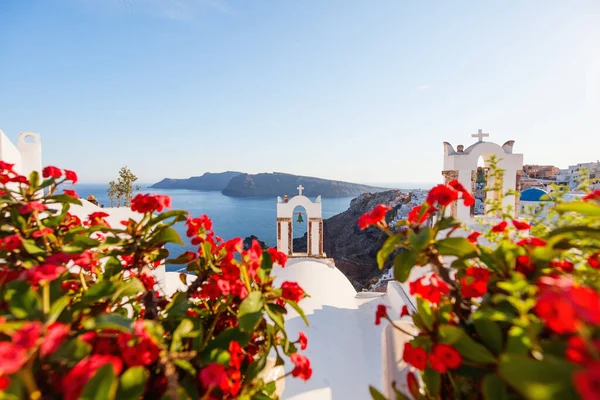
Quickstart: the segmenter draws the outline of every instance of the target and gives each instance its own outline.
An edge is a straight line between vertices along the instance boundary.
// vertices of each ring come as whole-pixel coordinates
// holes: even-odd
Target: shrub
[[[500,214],[500,219],[484,232],[473,232],[467,237],[457,236],[456,232],[463,227],[461,222],[446,214],[453,202],[472,203],[472,196],[456,181],[434,187],[424,205],[414,208],[400,232],[393,233],[382,218],[374,218],[372,212],[363,217],[363,225],[376,225],[389,236],[378,255],[381,264],[394,254],[394,278],[404,283],[413,268],[429,266],[432,271],[409,284],[410,293],[417,298],[416,311],[411,319],[419,332],[404,347],[403,360],[417,375],[410,371],[406,385],[414,399],[552,399],[599,399],[600,368],[600,190],[590,193],[579,201],[564,202],[559,189],[555,203],[545,208],[543,215],[536,215],[527,223],[501,211],[501,196],[489,206]],[[375,320],[386,319],[392,322],[400,316],[389,316],[385,305],[380,305]],[[373,398],[384,398],[376,389],[370,388]],[[406,397],[396,390],[398,400]]]
[[[284,267],[287,257],[273,249],[264,252],[256,242],[246,251],[241,239],[223,241],[213,233],[211,220],[206,216],[191,218],[183,211],[162,211],[172,205],[167,196],[139,194],[131,201],[132,210],[139,213],[139,218],[120,222],[120,226],[109,226],[105,212],[94,212],[82,221],[69,212],[72,205],[81,204],[73,191],[57,192],[64,180],[77,181],[76,173],[52,167],[44,168],[42,178],[35,172],[28,178],[15,173],[12,165],[0,162],[0,356],[0,398],[67,399],[86,398],[133,399],[143,398],[211,399],[230,398],[259,399],[276,398],[274,382],[263,382],[261,375],[271,354],[280,366],[288,356],[295,367],[289,374],[307,380],[311,374],[310,361],[297,351],[306,347],[306,337],[302,334],[299,340],[287,337],[284,323],[285,305],[291,306],[304,316],[297,303],[306,295],[296,283],[288,282],[277,288],[271,275],[274,262]],[[162,293],[151,271],[165,262],[184,265],[190,275],[181,274],[186,289],[168,297]],[[187,236],[199,250],[171,258],[165,244],[184,244],[172,225],[187,223]]]

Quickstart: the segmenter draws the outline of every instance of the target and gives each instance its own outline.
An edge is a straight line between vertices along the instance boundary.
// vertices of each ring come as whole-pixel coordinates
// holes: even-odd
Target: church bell
[[[301,223],[304,222],[302,215],[302,214],[300,211],[298,214],[297,223]]]

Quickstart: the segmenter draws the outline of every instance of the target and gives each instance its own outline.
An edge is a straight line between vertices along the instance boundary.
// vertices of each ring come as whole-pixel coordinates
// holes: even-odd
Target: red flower
[[[296,353],[290,354],[290,359],[295,366],[292,372],[292,375],[306,381],[311,378],[312,372],[309,359],[303,355]]]
[[[467,238],[471,243],[476,243],[478,239],[479,236],[481,236],[481,234],[482,233],[474,231],[476,232],[472,232]]]
[[[590,267],[594,268],[595,269],[600,269],[600,253],[596,253],[588,258],[587,261]]]
[[[27,353],[25,349],[14,344],[9,342],[0,342],[0,371],[2,371],[2,374],[11,375],[19,371],[24,364],[27,360]]]
[[[504,232],[508,224],[506,221],[502,221],[496,225],[493,228],[492,226],[491,232],[495,233],[499,233]]]
[[[73,171],[64,169],[65,175],[65,179],[72,182],[73,184],[77,183],[78,179],[78,177],[76,173]]]
[[[50,235],[54,233],[52,229],[47,227],[37,231],[34,231],[32,235],[33,238],[39,238]]]
[[[538,285],[540,289],[539,297],[534,309],[536,313],[545,325],[553,331],[560,334],[576,332],[580,325],[585,322],[595,324],[600,324],[600,296],[593,290],[589,288],[581,286],[573,286],[573,282],[570,278],[562,277],[557,279],[545,277],[538,280]]]
[[[409,316],[410,316],[410,314],[407,306],[405,304],[402,308],[400,315],[400,317]]]
[[[95,226],[102,225],[107,227],[111,226],[106,222],[105,218],[109,216],[110,215],[104,212],[98,211],[99,212],[94,212],[88,215],[88,221],[90,225],[91,226]]]
[[[475,202],[475,200],[471,193],[467,191],[463,185],[457,180],[452,181],[447,184],[454,189],[462,194],[463,201],[465,206],[469,207],[472,206]]]
[[[22,240],[20,236],[16,234],[15,235],[11,235],[6,237],[2,240],[3,248],[5,251],[10,252],[21,248],[22,246]]]
[[[230,366],[235,368],[239,370],[241,368],[242,362],[244,358],[243,351],[241,347],[238,342],[234,341],[231,341],[229,345],[230,361]]]
[[[48,166],[43,169],[42,174],[44,178],[50,178],[57,179],[61,177],[62,176],[62,172],[59,168],[52,166]]]
[[[247,251],[243,253],[243,258],[247,261],[248,265],[248,273],[250,277],[254,277],[257,271],[261,264],[263,251],[261,246],[259,242],[255,239],[253,239],[251,247]]]
[[[200,291],[200,295],[203,297],[213,300],[215,300],[220,297],[221,293],[221,291],[217,285],[216,283],[212,282],[205,284],[201,287]]]
[[[512,220],[513,225],[514,225],[517,230],[529,230],[531,227],[531,225],[525,222],[524,222],[517,220]]]
[[[206,215],[202,215],[198,218],[193,218],[189,217],[185,224],[188,226],[187,233],[187,237],[192,237],[197,235],[200,228],[203,228],[204,231],[210,231],[212,228],[212,220]]]
[[[381,319],[387,317],[387,310],[385,305],[381,304],[380,303],[377,307],[375,315],[375,325],[379,325],[381,323]]]
[[[227,296],[230,294],[231,290],[230,284],[229,281],[223,279],[219,279],[218,281],[217,279],[217,285],[220,291],[223,296]]]
[[[519,246],[528,246],[539,247],[543,247],[547,245],[547,242],[542,239],[535,237],[528,237],[530,238],[523,239],[517,242],[518,247]]]
[[[593,200],[600,201],[600,189],[598,189],[586,195],[586,196],[582,199],[586,201]]]
[[[272,262],[279,265],[283,268],[285,265],[287,261],[287,256],[282,252],[278,251],[274,248],[270,248],[268,251],[271,256]]]
[[[415,375],[413,372],[408,372],[407,375],[407,386],[409,390],[409,391],[415,399],[419,398],[420,392],[420,387]]]
[[[432,188],[428,194],[426,201],[429,205],[433,206],[437,203],[441,206],[447,206],[458,199],[458,192],[450,187],[445,185],[438,185]]]
[[[568,339],[567,343],[568,347],[565,353],[565,357],[570,361],[577,364],[586,365],[589,363],[594,361],[594,357],[590,354],[590,350],[587,346],[584,340],[579,336],[573,336]],[[600,340],[596,340],[591,343],[596,350],[596,351],[600,350]]]
[[[414,207],[408,214],[407,218],[410,223],[421,224],[426,221],[429,217],[431,212],[438,211],[433,207],[426,205],[419,205]],[[419,216],[424,206],[427,209],[419,219]]]
[[[40,353],[42,357],[52,354],[58,350],[58,349],[68,336],[70,329],[68,325],[59,322],[55,322],[49,326],[40,348]]]
[[[62,192],[64,192],[64,194],[75,198],[79,198],[79,197],[75,190],[72,190],[66,189]]]
[[[582,370],[574,373],[573,378],[576,389],[583,400],[598,400],[600,397],[600,393],[599,389],[600,385],[600,362],[596,362]]]
[[[403,360],[408,364],[422,371],[425,370],[427,362],[427,354],[425,350],[421,348],[412,346],[411,343],[405,343],[404,347],[403,356]]]
[[[26,279],[36,286],[40,282],[47,282],[51,281],[55,279],[67,269],[61,266],[57,266],[52,264],[44,264],[39,266],[32,268],[26,271]]]
[[[171,208],[171,197],[162,195],[142,194],[138,194],[131,202],[131,207],[132,211],[143,213],[162,212],[164,208]]]
[[[0,391],[4,391],[10,384],[10,378],[6,376],[2,375],[0,375]]]
[[[569,273],[573,272],[574,268],[574,264],[571,262],[567,260],[563,260],[561,261],[551,261],[549,265],[553,268],[557,268],[562,270],[567,273]]]
[[[121,372],[123,367],[121,359],[117,357],[109,355],[101,355],[95,354],[84,358],[72,368],[63,380],[63,387],[65,391],[64,400],[74,400],[78,399],[85,385],[95,374],[99,368],[107,364],[112,364],[115,375],[119,375]]]
[[[521,255],[517,257],[516,261],[515,270],[527,276],[535,271],[536,267],[534,263],[531,261],[529,256],[525,255]]]
[[[464,298],[475,298],[482,297],[487,291],[487,284],[490,278],[490,274],[488,270],[484,268],[474,267],[469,267],[466,271],[466,275],[460,279],[461,285],[461,293]]]
[[[209,364],[200,371],[199,378],[201,383],[204,388],[211,388],[220,387],[227,384],[227,377],[224,366],[220,364],[214,363]]]
[[[434,304],[439,303],[441,299],[441,295],[446,295],[450,293],[450,289],[446,283],[440,279],[435,274],[429,275],[429,284],[423,284],[423,281],[428,278],[424,276],[414,281],[409,284],[410,288],[410,295],[418,295],[422,298]]]
[[[445,344],[437,344],[433,346],[433,350],[432,355],[442,362],[447,369],[455,369],[459,368],[462,363],[462,359],[460,353],[456,349],[449,345]],[[443,372],[442,370],[438,372]]]
[[[304,297],[305,293],[303,289],[295,282],[286,281],[282,283],[281,287],[282,289],[282,297],[287,300],[292,300],[290,301],[298,302]]]
[[[308,343],[308,339],[306,335],[301,331],[299,333],[299,338],[296,342],[300,344],[301,348],[301,350],[306,350]]]
[[[136,334],[134,335],[122,333],[118,337],[117,342],[122,358],[129,367],[136,366],[147,366],[155,363],[158,358],[159,353],[159,349],[149,336],[143,330],[143,320],[137,320],[135,326],[136,330]]]
[[[367,212],[360,216],[358,220],[358,224],[361,230],[365,229],[371,225],[376,225],[383,222],[388,211],[392,208],[383,204],[378,204],[371,212]]]
[[[30,322],[26,324],[13,334],[12,341],[15,345],[25,349],[30,349],[36,346],[37,341],[41,334],[42,324],[38,321]]]
[[[29,214],[33,212],[34,211],[40,212],[46,210],[47,208],[44,204],[38,201],[32,201],[28,203],[19,207],[19,210],[18,210],[21,215]]]

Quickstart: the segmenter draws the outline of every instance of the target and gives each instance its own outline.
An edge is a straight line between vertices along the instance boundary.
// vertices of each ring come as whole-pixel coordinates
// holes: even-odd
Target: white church
[[[304,187],[298,186],[298,196],[277,198],[277,249],[290,256],[285,268],[276,267],[276,282],[295,281],[311,296],[301,302],[311,326],[307,326],[293,309],[288,310],[286,326],[291,337],[297,337],[297,331],[304,331],[309,339],[309,346],[305,353],[311,361],[313,376],[307,383],[297,379],[286,379],[278,389],[283,392],[281,398],[293,400],[327,400],[370,399],[369,385],[376,387],[389,398],[393,398],[391,383],[396,381],[399,389],[408,393],[405,387],[407,368],[402,361],[402,349],[407,338],[383,322],[379,327],[374,324],[376,307],[380,304],[388,305],[388,314],[398,316],[397,324],[408,330],[414,330],[409,317],[399,318],[405,304],[412,313],[415,309],[416,300],[409,295],[408,285],[393,281],[388,282],[385,293],[357,292],[349,281],[323,251],[323,232],[322,201],[320,195],[314,202],[302,194]],[[480,200],[480,206],[466,207],[460,202],[450,212],[471,226],[493,221],[497,216],[485,209],[485,202],[494,192],[480,191],[481,185],[494,184],[488,175],[489,161],[493,155],[500,160],[499,167],[505,170],[503,186],[520,191],[520,178],[524,156],[513,152],[514,140],[500,145],[482,140],[489,135],[480,130],[474,137],[478,140],[468,148],[458,144],[456,149],[445,141],[443,147],[443,177],[446,183],[456,178]],[[0,130],[0,159],[16,164],[18,172],[25,173],[42,168],[40,135],[21,133],[16,148]],[[303,253],[293,250],[293,212],[298,205],[304,207],[308,218],[307,251]],[[179,278],[179,272],[165,272],[164,266],[155,271],[160,286],[167,295],[184,288]],[[125,218],[140,218],[128,208],[102,208],[110,215],[109,222],[116,224]],[[83,218],[100,208],[82,199],[83,206],[72,208],[71,212]],[[504,199],[504,207],[511,206],[516,214],[519,209],[519,197],[509,196]],[[409,282],[430,271],[426,267],[414,270]],[[194,280],[190,274],[187,281]]]

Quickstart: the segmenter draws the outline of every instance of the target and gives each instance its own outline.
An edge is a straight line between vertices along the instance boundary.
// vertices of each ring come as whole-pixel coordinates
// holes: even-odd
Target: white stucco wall
[[[0,129],[0,160],[4,161],[8,163],[15,164],[14,168],[17,173],[22,173],[22,161],[21,154],[17,148]]]
[[[277,220],[279,234],[277,242],[277,250],[290,255],[289,240],[288,233],[290,228],[288,221],[282,221],[279,219],[285,219],[294,220],[294,209],[297,207],[303,207],[306,212],[305,219],[309,225],[307,226],[307,253],[310,255],[320,255],[320,247],[322,233],[319,229],[319,225],[322,219],[322,205],[320,195],[313,203],[308,197],[301,195],[297,195],[285,202],[279,196],[277,199]],[[292,237],[293,235],[293,224],[292,226]],[[308,243],[310,243],[310,250],[308,247]],[[318,219],[312,222],[311,219]]]
[[[310,221],[311,226],[312,238],[313,238],[311,244],[311,253],[309,254],[318,255],[319,253],[319,248],[321,239],[322,240],[319,233],[319,229],[320,221]]]
[[[30,132],[24,132],[20,134],[18,141],[18,151],[20,152],[22,161],[21,173],[26,176],[29,176],[32,171],[36,171],[41,174],[42,168],[42,150],[40,136],[39,134]],[[32,140],[31,142],[27,140]]]
[[[277,247],[277,249],[285,254],[289,253],[288,239],[289,225],[287,222],[283,222],[279,223],[278,221],[280,232],[281,232],[281,236],[278,240]]]

